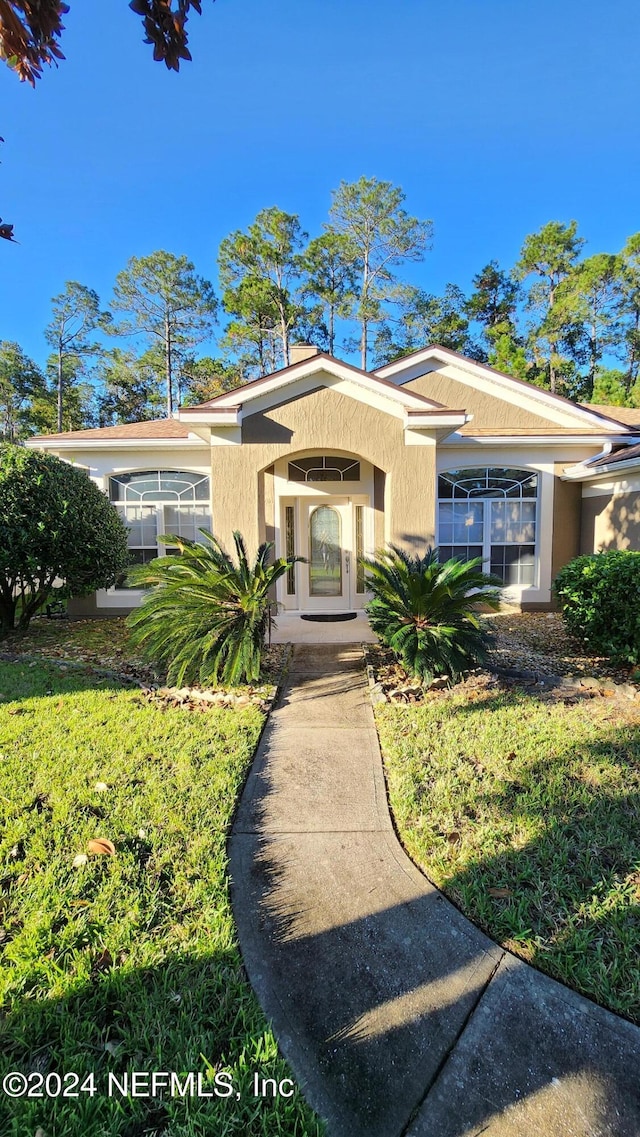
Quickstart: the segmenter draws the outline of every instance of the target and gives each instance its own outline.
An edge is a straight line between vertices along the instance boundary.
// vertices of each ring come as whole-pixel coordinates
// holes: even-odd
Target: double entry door
[[[364,571],[358,560],[366,550],[367,505],[364,496],[359,500],[347,498],[299,498],[285,509],[285,526],[289,529],[288,549],[305,557],[307,563],[297,565],[295,574],[290,573],[287,579],[288,592],[295,580],[295,596],[287,595],[286,607],[315,612],[347,611],[362,608],[367,600]],[[296,529],[295,538],[291,541],[291,522]]]

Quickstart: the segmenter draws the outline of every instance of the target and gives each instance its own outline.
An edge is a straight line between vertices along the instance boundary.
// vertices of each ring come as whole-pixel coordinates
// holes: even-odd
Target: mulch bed
[[[488,687],[525,687],[543,698],[573,703],[579,699],[614,698],[628,706],[631,699],[640,700],[640,669],[615,667],[606,657],[588,654],[584,646],[567,633],[560,615],[556,613],[510,613],[488,614],[485,619],[492,638],[487,667],[474,670],[454,688],[475,697]],[[402,703],[417,703],[444,695],[451,687],[446,679],[438,679],[425,690],[415,678],[409,676],[390,650],[380,645],[366,645],[366,657],[375,700]]]

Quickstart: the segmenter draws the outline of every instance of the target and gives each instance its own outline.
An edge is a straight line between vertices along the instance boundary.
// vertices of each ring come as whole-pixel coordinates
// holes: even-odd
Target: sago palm
[[[244,541],[239,532],[233,532],[237,560],[231,557],[211,533],[200,529],[204,541],[197,542],[174,536],[162,537],[162,541],[178,547],[180,555],[168,555],[132,570],[129,576],[131,583],[152,587],[140,606],[127,619],[133,640],[146,657],[168,666],[168,683],[221,682],[230,685],[258,680],[265,641],[271,588],[297,558],[269,560],[273,544],[265,543],[260,546],[253,564],[248,559]]]
[[[498,579],[481,572],[481,557],[464,563],[456,558],[440,563],[437,550],[429,548],[424,556],[412,555],[392,545],[372,558],[364,558],[369,590],[374,594],[367,608],[372,629],[401,660],[406,669],[425,685],[440,675],[456,680],[485,658],[488,640],[477,612],[478,601],[496,608],[499,604]]]

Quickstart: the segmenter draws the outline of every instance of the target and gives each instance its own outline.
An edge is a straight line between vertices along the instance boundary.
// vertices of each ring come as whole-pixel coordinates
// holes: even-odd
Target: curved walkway
[[[267,726],[241,801],[230,843],[233,906],[245,962],[252,984],[308,1101],[325,1120],[331,1137],[640,1137],[640,1030],[506,954],[467,920],[424,877],[402,851],[390,822],[380,755],[360,649],[355,646],[296,646],[287,687]]]

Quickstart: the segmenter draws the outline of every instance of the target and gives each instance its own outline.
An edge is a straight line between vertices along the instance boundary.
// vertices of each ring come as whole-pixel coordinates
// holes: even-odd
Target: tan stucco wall
[[[496,428],[526,428],[543,433],[556,425],[545,418],[517,405],[477,389],[468,384],[458,381],[438,371],[433,371],[405,384],[404,387],[443,404],[453,409],[463,409],[474,416],[469,429]]]
[[[581,552],[590,553],[611,549],[621,549],[640,550],[640,493],[633,491],[612,496],[610,492],[602,495],[584,497],[582,503],[582,529]]]
[[[580,483],[562,481],[560,476],[563,472],[565,463],[554,465],[554,493],[552,527],[551,576],[552,581],[560,568],[580,553],[581,509],[581,500],[582,488]]]
[[[233,529],[240,529],[251,548],[264,538],[270,522],[268,476],[263,477],[262,472],[280,458],[294,453],[319,447],[351,453],[367,460],[384,472],[384,489],[390,540],[407,547],[421,547],[435,539],[435,444],[406,445],[402,420],[327,387],[322,387],[270,410],[248,416],[242,424],[242,445],[212,448],[212,494],[215,532],[226,545],[230,544]],[[381,503],[382,481],[379,475],[376,487],[376,541],[383,536]]]

